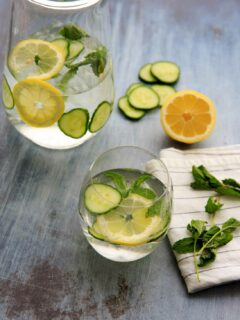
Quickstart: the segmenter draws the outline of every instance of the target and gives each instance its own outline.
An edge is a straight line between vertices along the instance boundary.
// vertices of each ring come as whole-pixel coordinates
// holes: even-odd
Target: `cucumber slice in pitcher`
[[[128,101],[128,97],[126,96],[121,98],[120,98],[118,102],[118,107],[124,115],[126,117],[130,119],[131,120],[139,120],[145,115],[145,111],[134,109],[136,108],[131,107],[131,106]]]
[[[102,129],[108,120],[111,114],[112,110],[112,106],[109,102],[105,101],[104,101],[97,107],[93,114],[89,127],[89,131],[93,133],[94,133]]]
[[[87,110],[81,108],[77,108],[72,110],[67,113],[64,113],[58,122],[58,125],[61,131],[66,135],[72,138],[77,139],[81,138],[82,137],[86,134],[88,128],[89,118],[89,114]]]
[[[153,64],[149,63],[147,64],[146,64],[141,68],[139,72],[139,76],[140,80],[141,80],[147,83],[154,83],[158,82],[158,79],[151,73],[151,69],[152,65]]]
[[[12,92],[7,80],[5,76],[6,75],[3,75],[2,86],[2,95],[3,103],[6,109],[10,109],[9,110],[14,108],[14,100]]]
[[[171,84],[176,83],[180,76],[180,69],[178,65],[176,63],[168,61],[160,61],[152,64],[151,71],[154,77],[156,77],[160,82],[168,84]]]
[[[95,183],[88,186],[85,192],[84,198],[85,202],[85,205],[88,211],[95,214],[104,214],[117,207],[120,203],[122,199],[122,197],[119,191],[111,186],[104,184],[99,183]]]
[[[67,58],[68,62],[73,60],[78,57],[83,50],[84,50],[84,45],[79,41],[71,41],[69,45],[69,53]]]
[[[63,49],[65,53],[65,60],[68,57],[69,53],[69,44],[68,40],[61,38],[60,38],[53,40],[52,43],[59,47]]]
[[[159,97],[155,91],[149,87],[145,86],[140,86],[132,91],[129,96],[128,100],[131,106],[137,109],[144,110],[150,110],[155,108],[159,106],[160,101]]]

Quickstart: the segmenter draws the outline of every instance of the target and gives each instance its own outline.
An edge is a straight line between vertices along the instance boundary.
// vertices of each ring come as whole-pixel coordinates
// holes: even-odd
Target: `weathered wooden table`
[[[240,285],[236,283],[211,289],[191,296],[187,294],[167,240],[150,256],[140,261],[127,264],[114,263],[106,260],[94,252],[84,238],[79,226],[77,208],[78,196],[83,176],[90,164],[98,154],[111,147],[121,145],[138,145],[146,148],[157,154],[161,148],[172,146],[183,147],[172,142],[163,133],[159,123],[159,111],[151,112],[142,122],[134,123],[123,119],[116,108],[111,120],[104,130],[95,138],[81,147],[68,151],[51,151],[40,148],[19,135],[8,122],[2,109],[0,113],[0,304],[0,319],[66,320],[85,319],[115,319],[214,320],[238,320],[240,312]],[[212,97],[218,109],[217,127],[213,135],[198,147],[223,145],[239,143],[239,109],[240,93],[239,86],[240,64],[240,2],[236,0],[111,0],[111,9],[113,53],[115,67],[116,97],[122,95],[129,84],[136,80],[139,67],[146,62],[161,59],[169,59],[175,61],[181,66],[182,74],[178,89],[190,88],[198,90]],[[3,54],[7,42],[10,17],[9,0],[0,0],[0,9],[1,69],[3,65]]]

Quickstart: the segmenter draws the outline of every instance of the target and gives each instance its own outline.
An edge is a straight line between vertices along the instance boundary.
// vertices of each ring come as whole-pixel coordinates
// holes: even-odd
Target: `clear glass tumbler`
[[[68,149],[80,145],[92,137],[102,129],[107,122],[111,114],[114,100],[114,91],[111,56],[109,52],[110,28],[108,5],[105,0],[72,0],[68,1],[52,0],[18,0],[13,2],[9,47],[3,77],[3,103],[9,120],[20,133],[40,146],[53,149]]]
[[[166,166],[155,156],[146,150],[136,147],[127,146],[112,149],[99,156],[91,166],[87,173],[81,188],[79,203],[80,222],[84,233],[91,246],[101,255],[113,261],[126,262],[137,260],[146,256],[158,247],[161,240],[166,234],[170,223],[172,210],[172,184]]]

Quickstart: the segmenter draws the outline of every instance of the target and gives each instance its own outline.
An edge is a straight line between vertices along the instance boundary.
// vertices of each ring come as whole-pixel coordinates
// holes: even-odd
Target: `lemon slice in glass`
[[[64,111],[64,98],[60,91],[48,83],[41,80],[33,79],[28,79],[20,81],[16,84],[13,90],[13,94],[17,110],[22,120],[29,125],[33,127],[48,127],[52,125],[58,121],[62,115]]]
[[[8,65],[11,72],[17,80],[21,80],[29,77],[34,78],[45,80],[51,79],[59,73],[63,67],[65,62],[65,53],[63,48],[47,41],[35,39],[29,39],[18,42],[11,52],[8,61]]]
[[[98,216],[94,225],[91,233],[93,234],[95,230],[100,234],[103,239],[116,244],[129,246],[140,245],[145,243],[150,240],[152,235],[156,233],[160,230],[162,225],[161,220],[160,214],[150,217],[146,217],[147,210],[153,203],[152,201],[140,196],[136,194],[132,194],[123,201],[119,207],[113,210],[107,214]]]

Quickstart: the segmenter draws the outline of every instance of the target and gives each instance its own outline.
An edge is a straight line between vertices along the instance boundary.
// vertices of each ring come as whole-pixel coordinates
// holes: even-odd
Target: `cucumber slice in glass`
[[[152,65],[153,64],[149,63],[147,64],[146,64],[141,68],[139,72],[139,76],[140,80],[141,80],[147,83],[154,83],[158,82],[158,79],[151,73],[151,69]]]
[[[178,65],[176,63],[168,61],[160,61],[152,64],[151,71],[151,72],[153,75],[155,77],[161,82],[169,84],[176,83],[180,76],[180,69]]]
[[[128,101],[128,97],[126,96],[121,98],[120,98],[118,102],[118,107],[124,115],[126,117],[130,119],[131,120],[138,120],[142,118],[145,114],[145,111],[141,110],[138,110],[134,108],[130,105]]]
[[[164,106],[163,105],[166,100],[167,99],[177,91],[172,87],[168,85],[164,85],[156,84],[154,86],[153,84],[151,88],[158,94],[160,101],[160,106]]]
[[[119,191],[111,186],[105,184],[95,183],[88,186],[85,192],[84,199],[85,197],[85,205],[88,211],[95,214],[104,214],[117,207],[120,203],[122,199],[122,197]]]
[[[85,109],[80,108],[76,108],[68,112],[69,113],[64,113],[58,122],[58,125],[61,131],[66,135],[70,137],[75,139],[79,139],[80,138],[86,134],[88,128],[89,118],[89,114],[87,110]]]
[[[128,88],[126,92],[126,96],[128,96],[133,90],[142,85],[141,83],[134,83],[132,84],[128,87]]]
[[[65,60],[68,57],[69,53],[69,44],[68,40],[61,38],[59,38],[54,40],[53,39],[52,43],[61,48],[65,53]]]
[[[104,127],[110,116],[112,111],[112,106],[109,102],[105,101],[104,101],[97,107],[93,114],[89,127],[89,131],[93,133],[97,132],[98,131]]]
[[[144,110],[150,110],[155,108],[159,106],[159,100],[160,100],[158,95],[154,90],[149,87],[145,86],[140,86],[132,91],[129,96],[128,100],[131,106],[137,109]]]
[[[68,61],[72,61],[73,60],[77,57],[78,57],[80,53],[84,50],[84,45],[79,41],[71,41],[69,45],[69,53],[67,59]]]
[[[12,92],[7,80],[5,76],[3,74],[2,87],[2,95],[3,103],[6,109],[10,109],[9,110],[14,108],[14,100]]]

